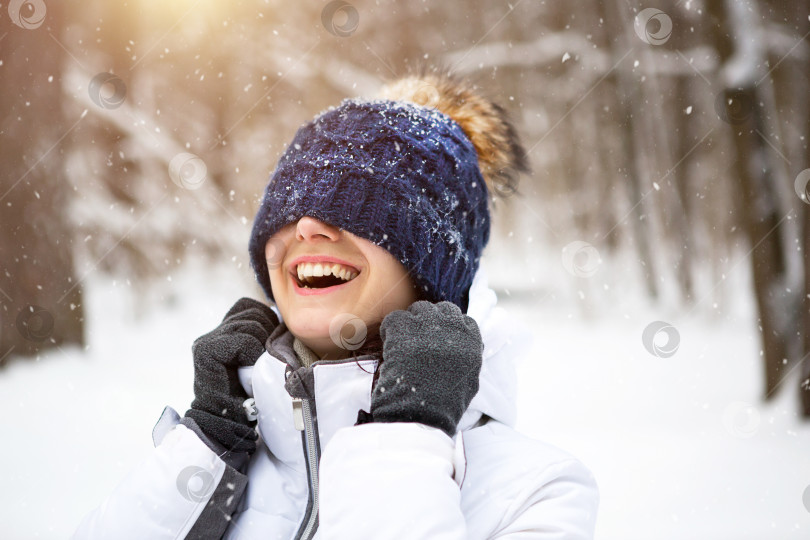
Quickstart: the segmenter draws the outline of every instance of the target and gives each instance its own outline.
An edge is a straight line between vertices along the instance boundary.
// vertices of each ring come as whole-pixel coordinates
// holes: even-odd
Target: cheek
[[[271,286],[274,291],[281,290],[285,289],[287,285],[286,280],[286,274],[281,270],[270,270],[269,275]]]
[[[268,272],[268,276],[270,281],[271,287],[276,288],[279,284],[279,280],[277,276],[277,272],[273,270],[269,270]]]
[[[406,309],[415,299],[415,295],[410,278],[407,273],[403,268],[395,267],[389,267],[376,276],[371,288],[375,294],[379,296],[380,305],[385,313],[398,309]]]

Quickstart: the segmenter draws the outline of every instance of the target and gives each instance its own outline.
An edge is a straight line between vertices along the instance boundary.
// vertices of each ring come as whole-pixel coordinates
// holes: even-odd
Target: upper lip
[[[357,267],[350,263],[341,259],[335,257],[324,255],[305,255],[297,258],[292,261],[289,266],[289,269],[292,274],[297,275],[297,268],[299,264],[306,263],[336,263],[346,267],[359,274],[360,271]]]

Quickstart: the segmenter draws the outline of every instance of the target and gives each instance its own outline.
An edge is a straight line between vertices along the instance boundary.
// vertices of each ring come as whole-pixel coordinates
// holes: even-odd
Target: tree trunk
[[[636,136],[637,129],[634,108],[640,104],[638,85],[625,65],[618,65],[610,77],[614,80],[616,90],[616,105],[620,137],[621,169],[631,208],[628,216],[630,229],[638,255],[647,294],[652,298],[657,298],[658,291],[650,238],[651,228],[644,220],[650,220],[649,202],[645,200],[642,184],[642,168],[639,157]],[[613,3],[607,6],[605,1],[599,1],[602,18],[606,21],[605,28],[620,29],[618,37],[608,37],[613,64],[618,63],[627,47],[620,36],[631,33],[622,17],[627,11],[622,3]],[[625,58],[624,62],[629,64],[632,60]]]
[[[692,146],[694,138],[691,133],[689,118],[684,111],[689,101],[689,80],[684,77],[678,77],[674,79],[675,89],[675,95],[674,120],[676,127],[674,142],[676,150],[673,158],[682,162],[676,166],[673,172],[673,180],[676,190],[676,195],[671,198],[672,202],[670,212],[672,223],[667,223],[679,231],[678,237],[681,241],[675,244],[677,276],[680,287],[682,298],[690,304],[694,302],[694,285],[692,275],[692,258],[697,247],[694,241],[694,231],[698,225],[694,220],[691,201],[693,189],[689,173],[689,159],[685,158]]]
[[[801,322],[800,333],[803,337],[802,348],[800,390],[800,396],[802,411],[802,416],[806,419],[810,418],[810,199],[802,204],[799,215],[802,225],[802,259],[804,274],[804,293],[801,300]],[[810,134],[810,105],[804,102],[804,130],[805,136],[803,141],[804,159],[803,168],[810,168],[810,142],[807,138]],[[798,20],[803,20],[798,29],[804,37],[810,30],[810,21],[806,18],[798,18],[798,14],[804,12],[804,7],[801,2],[795,2],[794,9]],[[803,82],[806,89],[810,74],[810,58],[804,62],[802,73],[798,74],[799,81]],[[810,185],[804,189],[810,196]]]
[[[54,38],[59,38],[61,3],[48,3],[44,21],[40,27],[25,29],[8,23],[3,41],[2,70],[4,92],[0,93],[0,201],[3,215],[3,226],[0,231],[0,367],[16,356],[31,355],[64,343],[83,344],[83,311],[81,285],[75,277],[72,253],[72,239],[66,216],[70,192],[63,170],[63,150],[81,121],[80,116],[65,118],[62,111],[61,86],[63,51]]]
[[[810,252],[810,207],[806,204],[802,207],[801,216],[803,227],[803,240],[802,253],[804,257],[804,296],[802,300],[802,333],[804,337],[802,345],[802,352],[801,381],[799,385],[799,393],[801,400],[803,418],[810,418],[810,260],[807,259]],[[805,138],[805,157],[804,164],[810,168],[810,145]],[[810,133],[810,107],[807,107],[806,129],[805,133]]]
[[[736,129],[733,139],[737,156],[736,169],[740,185],[740,201],[746,212],[744,225],[749,244],[754,247],[750,257],[752,267],[755,298],[758,310],[765,364],[765,400],[773,397],[787,369],[787,341],[790,337],[780,325],[776,310],[783,309],[789,302],[783,285],[785,276],[784,252],[781,244],[779,230],[781,218],[777,198],[773,188],[773,179],[767,156],[768,151],[757,131],[762,132],[761,110],[755,107],[751,117]],[[757,92],[753,86],[742,90],[727,91],[727,95],[748,95],[751,103],[758,103]]]
[[[707,6],[709,14],[718,22],[713,34],[716,48],[722,60],[725,89],[718,101],[717,114],[730,125],[736,160],[733,169],[739,186],[737,208],[751,251],[749,255],[764,359],[765,385],[763,396],[765,400],[772,399],[788,369],[788,352],[787,339],[791,339],[780,322],[779,311],[784,310],[790,299],[785,291],[785,255],[780,226],[783,213],[774,181],[772,157],[761,134],[766,131],[757,83],[763,75],[763,49],[758,40],[758,16],[748,10],[757,6],[753,0],[745,5],[734,4],[735,0],[728,0],[724,3],[711,3]]]

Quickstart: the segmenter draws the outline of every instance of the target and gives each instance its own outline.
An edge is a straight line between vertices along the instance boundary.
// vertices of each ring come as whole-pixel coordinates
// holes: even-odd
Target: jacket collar
[[[531,348],[533,336],[527,327],[519,321],[509,318],[503,308],[497,306],[497,295],[487,284],[487,276],[483,266],[479,267],[471,286],[467,314],[477,322],[484,342],[484,354],[478,392],[460,422],[459,429],[463,431],[473,426],[485,415],[513,427],[516,419],[515,395],[517,389],[515,367],[515,360]],[[266,348],[269,354],[289,366],[284,368],[289,378],[289,372],[297,372],[295,384],[301,383],[306,391],[314,393],[327,387],[326,380],[330,384],[341,385],[341,380],[337,373],[347,374],[351,369],[348,364],[355,364],[356,368],[364,372],[372,366],[376,368],[378,359],[371,354],[339,361],[316,362],[308,368],[303,367],[294,349],[294,337],[282,321],[268,338]],[[370,391],[371,377],[360,377],[364,384],[348,383],[345,389],[332,388],[325,390],[338,400],[338,394],[350,401],[357,401],[357,396],[343,395],[359,391],[367,402]],[[320,384],[316,384],[315,371],[320,373]],[[319,416],[329,413],[321,409]]]

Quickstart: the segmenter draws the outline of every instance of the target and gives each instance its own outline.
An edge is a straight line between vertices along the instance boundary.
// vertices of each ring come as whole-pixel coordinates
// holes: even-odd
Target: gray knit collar
[[[266,350],[273,356],[287,363],[293,370],[301,368],[310,368],[314,362],[325,363],[337,363],[361,361],[371,359],[378,360],[380,358],[371,353],[352,358],[329,360],[322,360],[317,355],[295,336],[291,333],[284,322],[282,321],[273,331],[266,341],[265,346]]]
[[[297,337],[294,337],[293,344],[293,348],[302,366],[308,367],[317,361],[321,359]]]

